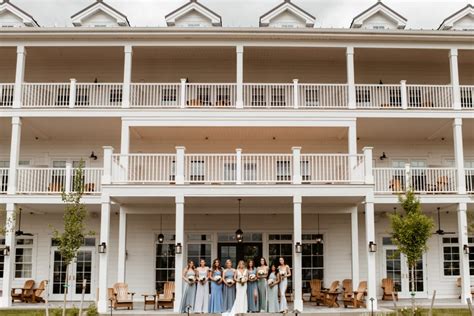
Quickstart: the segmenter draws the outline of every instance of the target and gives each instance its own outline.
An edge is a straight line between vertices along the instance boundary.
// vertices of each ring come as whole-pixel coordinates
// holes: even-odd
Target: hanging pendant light
[[[319,244],[323,244],[323,237],[321,233],[320,235],[320,215],[318,212],[317,219],[317,228],[316,243]]]
[[[241,212],[240,214],[241,206],[241,198],[239,198],[238,201],[238,228],[236,232],[235,231],[235,236],[238,243],[242,243],[243,241],[243,232],[241,228]]]
[[[164,236],[162,232],[162,213],[160,216],[160,234],[158,236],[158,241],[161,245],[164,241]]]

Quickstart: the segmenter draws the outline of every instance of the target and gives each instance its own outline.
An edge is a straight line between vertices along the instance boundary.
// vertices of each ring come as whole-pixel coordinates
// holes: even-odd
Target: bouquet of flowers
[[[239,278],[239,282],[242,286],[243,285],[247,282],[247,278],[244,276],[243,276]]]
[[[216,282],[219,282],[221,280],[221,276],[220,275],[216,275],[214,278],[215,283]]]
[[[276,282],[272,279],[269,279],[268,281],[268,285],[271,286]]]
[[[194,283],[195,281],[195,276],[191,275],[189,277],[188,275],[188,280],[190,283]]]
[[[203,283],[206,281],[206,276],[200,276],[199,279],[200,282]]]
[[[258,272],[257,272],[259,276],[264,276],[266,274],[265,270],[258,270]]]
[[[234,284],[234,280],[231,278],[227,278],[226,280],[225,278],[225,283],[229,285],[230,285]]]
[[[286,271],[279,271],[279,273],[281,277],[285,277],[286,275]]]
[[[255,281],[257,278],[255,274],[250,274],[249,277],[250,282],[251,281]]]

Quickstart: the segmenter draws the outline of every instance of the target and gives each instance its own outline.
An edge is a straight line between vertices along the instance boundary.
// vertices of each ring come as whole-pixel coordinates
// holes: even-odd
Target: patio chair
[[[11,290],[11,294],[12,304],[14,301],[25,302],[25,296],[31,295],[35,282],[34,280],[26,280],[22,288],[12,288]]]
[[[331,284],[330,288],[328,289],[323,290],[322,292],[324,296],[324,304],[329,307],[339,307],[339,305],[337,301],[337,298],[340,293],[338,290],[339,285],[340,281],[333,281]]]
[[[42,296],[45,290],[47,282],[46,280],[42,280],[37,288],[33,289],[29,294],[25,294],[24,298],[26,302],[35,303],[41,303],[45,302]]]
[[[159,309],[160,305],[163,308],[173,308],[174,304],[175,287],[175,283],[173,282],[167,282],[163,284],[165,285],[164,286],[162,294],[157,291],[157,305]]]
[[[459,277],[456,280],[456,286],[461,289],[462,285],[461,283],[462,279],[463,278]],[[474,289],[472,287],[470,288],[471,296],[474,296]],[[461,299],[461,293],[458,298]]]
[[[353,292],[352,279],[344,279],[342,282],[342,288],[343,292],[342,295],[343,299],[344,299],[351,296]]]
[[[389,278],[384,278],[383,280],[382,278],[382,283],[383,295],[382,300],[393,300],[392,296],[392,292],[393,293],[396,300],[398,301],[398,293],[395,291],[394,284],[393,280]]]
[[[351,306],[355,308],[364,307],[366,306],[364,297],[365,297],[367,289],[367,282],[362,280],[359,284],[357,291],[353,291],[349,296],[343,299],[343,303],[345,308],[347,308],[347,306]]]
[[[125,283],[115,283],[113,287],[114,291],[113,305],[114,309],[116,309],[121,307],[125,307],[128,309],[132,309],[133,311],[133,297],[135,293],[133,292],[129,292],[128,289],[128,285]]]
[[[323,303],[323,297],[321,292],[322,282],[321,280],[317,279],[312,279],[310,282],[310,287],[311,291],[310,296],[310,302],[317,302],[315,303],[319,306],[320,303]]]

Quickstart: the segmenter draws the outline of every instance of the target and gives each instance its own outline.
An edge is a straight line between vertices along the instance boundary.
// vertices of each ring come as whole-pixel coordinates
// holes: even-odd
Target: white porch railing
[[[112,157],[112,183],[141,183],[145,184],[150,183],[171,183],[175,182],[175,168],[176,154],[114,154]]]
[[[293,175],[293,162],[291,154],[242,154],[242,183],[254,184],[277,183],[291,183]]]
[[[122,107],[122,83],[77,83],[76,86],[75,99],[75,103],[73,107],[83,108],[92,107]]]
[[[8,184],[8,179],[9,169],[7,168],[0,168],[0,193],[5,193],[7,192]]]
[[[460,86],[461,103],[461,107],[464,109],[474,109],[474,87],[473,85],[469,86],[465,85]]]
[[[299,106],[303,108],[347,108],[348,100],[348,84],[309,84],[305,83],[303,84],[298,84],[298,94]]]
[[[375,109],[392,108],[402,108],[402,100],[401,89],[399,84],[356,84],[356,104],[357,108]]]
[[[469,193],[474,193],[474,168],[467,168],[465,169],[466,185],[466,191]]]
[[[406,173],[405,168],[373,168],[375,187],[375,193],[400,193],[406,191]]]
[[[407,98],[408,108],[423,109],[423,108],[438,109],[449,109],[453,107],[453,102],[452,85],[411,85],[407,85]]]
[[[293,89],[294,84],[290,83],[267,83],[263,84],[257,83],[244,83],[243,88],[243,106],[249,108],[290,108],[294,107],[294,100]]]
[[[13,105],[14,91],[14,84],[4,83],[0,83],[0,108],[5,107],[12,107]]]
[[[186,86],[186,102],[185,107],[191,108],[198,107],[235,107],[236,103],[236,84],[234,83],[187,83]]]
[[[365,174],[364,169],[364,155],[332,154],[301,154],[301,175],[303,183],[319,183],[323,184],[328,183],[339,183],[360,182],[364,182],[364,178]]]
[[[171,108],[180,106],[181,94],[180,83],[131,83],[131,92],[130,107],[144,107],[148,108],[150,107]]]
[[[235,183],[237,179],[236,160],[236,154],[185,154],[185,183],[202,183],[211,184],[222,183],[220,184],[229,183]]]
[[[22,107],[31,108],[45,108],[50,107],[61,108],[61,107],[65,108],[69,107],[71,91],[70,89],[71,83],[24,83],[22,86]]]
[[[23,168],[19,168],[17,176],[17,193],[24,194],[55,194],[63,192],[63,191],[68,192],[73,189],[74,173],[74,169],[62,168],[42,168],[27,167]],[[83,168],[83,186],[84,193],[99,193],[101,190],[101,180],[103,169],[101,168]]]

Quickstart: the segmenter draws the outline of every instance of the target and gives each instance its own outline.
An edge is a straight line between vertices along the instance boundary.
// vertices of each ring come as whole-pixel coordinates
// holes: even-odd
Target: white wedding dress
[[[236,298],[233,306],[230,312],[221,314],[227,316],[233,316],[240,313],[247,313],[248,308],[247,293],[247,283],[242,284],[238,282],[236,284]],[[244,271],[236,270],[237,275],[237,279],[240,279],[242,277],[248,278],[248,272],[246,268]]]

